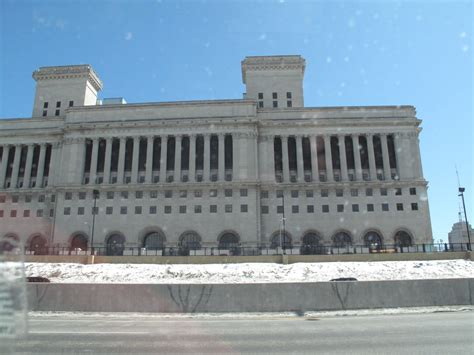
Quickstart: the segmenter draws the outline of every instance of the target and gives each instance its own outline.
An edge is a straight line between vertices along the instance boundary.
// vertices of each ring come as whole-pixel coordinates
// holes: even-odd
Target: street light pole
[[[285,216],[285,205],[284,196],[284,192],[283,190],[282,199],[282,218],[281,223],[282,221],[282,227],[280,230],[280,246],[282,250],[282,255],[284,254],[283,241],[286,235],[285,226],[286,219]],[[281,235],[283,234],[283,236]],[[283,233],[282,232],[283,230]]]
[[[93,192],[94,204],[92,212],[93,218],[92,222],[91,241],[91,255],[94,255],[94,245],[93,247],[94,241],[94,237],[95,223],[96,207],[96,203],[97,199],[99,196],[99,191],[94,189]]]
[[[470,236],[469,225],[465,206],[464,195],[465,188],[461,187],[459,187],[459,192],[461,193],[457,196],[461,196],[462,200],[463,207],[465,219],[466,229],[467,229],[468,245],[468,250],[471,250],[471,243]]]

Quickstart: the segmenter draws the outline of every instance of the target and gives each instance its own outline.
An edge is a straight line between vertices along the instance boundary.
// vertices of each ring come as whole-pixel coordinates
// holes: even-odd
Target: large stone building
[[[326,246],[416,244],[431,243],[432,239],[426,181],[423,177],[419,148],[420,122],[413,106],[339,107],[305,107],[303,91],[305,61],[301,56],[248,56],[242,63],[242,78],[247,90],[243,99],[175,102],[126,103],[123,99],[96,99],[103,84],[90,65],[42,67],[33,73],[36,89],[32,118],[0,119],[0,238],[20,240],[28,250],[38,250],[45,246],[85,247],[93,237],[95,246],[108,245],[108,253],[121,253],[123,247],[153,247],[186,245],[191,248],[220,245],[223,249],[231,245],[276,247],[282,238],[285,247],[297,249],[303,244],[317,244]],[[94,202],[98,212],[93,219]]]

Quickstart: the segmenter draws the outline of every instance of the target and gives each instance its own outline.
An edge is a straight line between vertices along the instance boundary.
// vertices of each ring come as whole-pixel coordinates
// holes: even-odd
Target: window
[[[25,194],[25,203],[30,203],[32,198],[31,195],[27,194],[26,196]]]
[[[58,109],[56,110],[55,111],[55,116],[59,116],[60,114],[60,110]]]
[[[44,117],[48,116],[47,115],[47,110],[43,110],[42,115]]]
[[[321,197],[328,197],[329,194],[327,189],[322,189],[321,192]]]
[[[314,213],[314,205],[307,205],[307,213]]]
[[[127,213],[127,207],[125,206],[121,206],[120,209],[120,214],[122,215],[126,215]]]
[[[338,204],[337,207],[337,212],[344,212],[344,205],[342,204]]]
[[[49,104],[48,102],[44,102],[43,107],[45,109],[47,109]]]
[[[60,108],[61,106],[61,101],[57,101],[56,104],[56,108]]]
[[[39,217],[43,217],[43,209],[38,209],[36,212],[36,216]]]
[[[202,190],[195,190],[194,192],[194,196],[198,198],[202,197]]]
[[[0,198],[0,203],[5,203],[6,199],[5,195],[1,195]]]
[[[65,200],[71,200],[72,198],[72,193],[70,192],[66,192],[65,195]]]
[[[106,198],[109,199],[113,199],[114,197],[114,192],[112,191],[108,191],[106,194]]]
[[[383,203],[382,206],[382,211],[389,211],[389,205],[387,203]]]
[[[156,191],[150,191],[150,198],[156,199],[158,196],[158,192]]]
[[[373,196],[373,189],[371,188],[366,188],[366,196]]]
[[[381,188],[380,191],[381,196],[387,196],[387,189],[385,188]]]
[[[240,189],[240,196],[243,197],[247,197],[248,195],[248,189]]]
[[[150,206],[149,209],[149,214],[156,214],[157,212],[157,206]]]
[[[258,93],[258,98],[259,100],[263,100],[264,96],[263,97],[263,93]]]
[[[308,198],[312,198],[314,195],[313,190],[306,190],[306,197]]]
[[[164,209],[164,213],[167,214],[171,214],[172,212],[172,207],[170,206],[165,206]]]
[[[358,189],[351,189],[351,196],[353,197],[357,197],[358,195]]]
[[[416,190],[417,189],[413,187],[409,189],[410,195],[416,195],[417,194]]]
[[[262,190],[261,192],[261,196],[262,200],[264,197],[265,199],[269,197],[269,192],[266,190]]]
[[[142,206],[135,206],[135,214],[142,214]]]
[[[292,101],[291,100],[287,100],[287,107],[290,108],[292,107]]]
[[[194,213],[198,214],[202,213],[202,206],[200,205],[195,205],[194,208]]]
[[[232,189],[226,189],[224,190],[225,196],[226,197],[232,197]]]
[[[264,214],[268,214],[269,212],[269,206],[261,206],[261,213]]]
[[[179,197],[182,198],[186,198],[187,196],[187,191],[185,190],[180,190],[179,193]]]
[[[55,195],[53,195],[55,194],[51,195],[51,196],[50,198],[51,202],[55,202]],[[27,201],[25,202],[29,202],[31,201]]]
[[[242,204],[240,207],[240,211],[243,213],[247,213],[248,211],[248,205],[246,204]]]
[[[283,190],[277,190],[276,193],[276,197],[278,198],[282,198],[283,196]]]
[[[186,212],[186,207],[185,205],[181,205],[180,207],[179,205],[179,213],[181,214],[185,214]]]
[[[80,215],[84,215],[84,207],[78,207],[78,209],[77,214]]]
[[[30,210],[27,209],[23,211],[23,217],[30,217]]]
[[[43,203],[45,200],[45,196],[46,195],[42,194],[38,196],[38,202]]]
[[[336,189],[336,197],[342,197],[343,195],[343,189]]]
[[[397,211],[402,211],[404,210],[403,205],[403,203],[397,203],[396,205]]]
[[[297,198],[299,194],[298,191],[299,190],[292,190],[291,193],[291,197],[293,198]]]
[[[322,212],[325,213],[329,213],[329,205],[322,205]]]
[[[128,191],[121,191],[121,198],[124,199],[128,199]]]
[[[19,195],[12,195],[12,203],[18,203],[19,199]]]
[[[106,215],[112,215],[113,213],[113,207],[111,206],[107,206],[106,209]]]
[[[276,92],[274,92],[272,93],[272,97],[275,101],[278,97],[278,96]]]
[[[284,207],[282,206],[277,206],[277,213],[279,214],[283,214],[284,210]]]
[[[11,210],[10,213],[10,217],[15,218],[17,215],[17,210]]]
[[[292,208],[292,213],[296,214],[299,213],[299,206],[297,205],[293,205]]]
[[[352,212],[359,212],[359,205],[357,204],[352,204]]]
[[[50,209],[49,212],[49,216],[52,217],[54,216],[54,209]]]
[[[278,101],[273,101],[273,108],[278,108]]]
[[[225,207],[225,213],[232,213],[232,205],[230,204],[226,204]]]
[[[85,200],[86,198],[86,192],[79,192],[78,196],[79,200]]]
[[[416,203],[411,203],[411,208],[413,211],[417,211],[418,209],[418,204]]]
[[[396,188],[395,191],[395,195],[397,196],[401,196],[402,194],[402,189],[400,188]]]
[[[74,101],[70,100],[69,103],[69,107],[73,107],[74,105]]]
[[[258,107],[261,108],[265,107],[264,106],[264,105],[263,101],[259,101],[258,103]]]
[[[374,210],[374,205],[372,204],[367,204],[367,212],[373,212]]]
[[[217,197],[217,193],[218,194],[216,189],[211,189],[209,192],[209,196],[212,197]]]
[[[4,210],[0,210],[0,218],[3,218],[4,216]]]
[[[143,197],[143,191],[136,191],[135,194],[135,198],[138,199],[142,199]]]
[[[217,213],[217,205],[210,205],[210,213]]]
[[[286,95],[287,100],[288,99],[292,99],[292,92],[287,92]]]
[[[64,210],[64,215],[70,215],[70,207],[65,207]]]

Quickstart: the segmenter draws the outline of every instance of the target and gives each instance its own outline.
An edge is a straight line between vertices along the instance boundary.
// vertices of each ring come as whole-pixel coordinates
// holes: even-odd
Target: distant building
[[[302,244],[331,246],[412,244],[433,242],[427,194],[427,183],[423,176],[419,148],[420,121],[413,106],[304,107],[303,82],[306,62],[301,56],[249,56],[242,61],[242,77],[247,90],[242,99],[175,102],[127,103],[121,98],[98,101],[97,96],[103,84],[90,65],[78,65],[40,68],[32,74],[37,83],[32,118],[0,119],[0,238],[21,240],[27,250],[36,251],[45,246],[64,246],[83,249],[91,245],[93,190],[98,190],[94,245],[105,245],[109,254],[121,254],[126,247],[161,248],[165,246],[185,245],[192,249],[208,246],[260,245],[274,248],[279,244],[283,211],[287,220],[282,240],[285,247],[298,249]]]
[[[466,222],[460,219],[458,222],[454,223],[451,232],[448,233],[448,240],[450,244],[464,244],[468,243],[468,236]],[[471,225],[469,223],[469,229],[471,240],[471,242],[473,242],[472,238],[474,237],[474,230],[473,230]]]

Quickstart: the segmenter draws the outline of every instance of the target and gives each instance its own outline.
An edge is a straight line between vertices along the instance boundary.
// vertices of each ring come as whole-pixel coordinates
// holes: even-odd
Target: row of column
[[[345,181],[354,180],[359,181],[366,180],[363,176],[363,170],[361,160],[361,153],[360,136],[366,137],[367,146],[368,164],[369,175],[368,179],[375,180],[378,178],[373,140],[375,136],[380,137],[383,163],[383,180],[392,180],[392,173],[390,163],[389,148],[386,134],[342,135],[309,136],[310,145],[311,167],[311,181],[319,181],[321,172],[325,172],[326,181],[335,181],[331,142],[331,137],[336,137],[338,142],[340,163],[340,180]],[[296,144],[297,182],[301,182],[305,181],[303,150],[303,136],[295,136]],[[291,181],[290,176],[288,141],[289,136],[281,135],[282,155],[282,181],[287,182]],[[351,136],[352,146],[352,152],[354,152],[354,164],[355,176],[350,180],[348,170],[345,137]],[[325,167],[318,166],[318,160],[317,137],[323,138],[324,146]],[[399,160],[397,148],[397,135],[393,135],[394,142],[395,168],[396,164]],[[276,169],[274,173],[279,173]]]
[[[43,187],[44,176],[46,160],[46,155],[48,147],[51,146],[51,155],[49,159],[49,163],[50,165],[48,171],[52,171],[52,166],[56,160],[55,158],[56,144],[41,143],[39,144],[30,144],[26,145],[22,144],[8,145],[3,145],[0,170],[0,189],[7,188],[27,188],[31,187],[33,179],[35,182],[35,187]],[[37,167],[35,176],[32,176],[32,172],[34,153],[36,147],[39,147],[39,156],[35,162]],[[23,163],[21,160],[22,152],[25,146],[27,150],[26,155],[26,159]],[[23,179],[21,182],[20,169],[23,169]],[[13,160],[8,158],[13,154]],[[7,185],[8,178],[10,181],[9,185]]]

